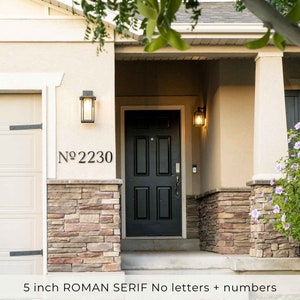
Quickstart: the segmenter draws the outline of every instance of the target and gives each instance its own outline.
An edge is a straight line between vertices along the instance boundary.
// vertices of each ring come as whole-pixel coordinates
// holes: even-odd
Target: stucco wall
[[[116,61],[116,96],[180,96],[199,95],[201,92],[201,73],[203,73],[203,64],[198,61],[152,61]]]
[[[254,89],[251,87],[228,87],[221,87],[221,93],[222,97],[221,104],[221,162],[221,187],[238,187],[245,186],[247,182],[252,175],[252,166],[253,162],[252,158],[253,150],[253,109]]]
[[[22,14],[22,16],[39,16],[45,13],[45,7],[42,5],[37,4],[32,1],[15,0],[11,0],[9,1],[1,1],[0,4],[0,16],[7,16],[5,17],[13,16],[17,16]]]
[[[220,169],[221,165],[221,148],[220,141],[221,143],[220,118],[220,92],[219,88],[220,82],[219,62],[209,62],[208,70],[206,75],[208,84],[207,85],[207,126],[201,129],[201,148],[200,152],[201,166],[201,192],[203,193],[213,189],[221,185]]]
[[[14,7],[15,15],[27,15],[32,8],[32,14],[25,19],[0,19],[1,25],[9,30],[0,32],[0,38],[1,42],[0,53],[1,73],[11,75],[13,79],[14,74],[26,74],[29,81],[33,73],[46,77],[50,73],[59,73],[63,74],[61,85],[56,88],[56,102],[53,107],[53,113],[56,119],[56,130],[52,132],[47,131],[47,118],[44,117],[44,129],[48,132],[46,136],[52,135],[56,144],[56,161],[47,161],[47,165],[56,164],[56,173],[53,177],[59,179],[112,179],[116,177],[115,133],[114,120],[115,116],[114,95],[114,45],[112,40],[108,40],[105,46],[105,50],[98,55],[96,50],[97,45],[84,40],[84,33],[86,24],[84,19],[76,16],[59,16],[59,11],[55,17],[49,16],[49,11],[46,6],[38,5],[34,2],[14,0],[6,4]],[[96,122],[92,124],[81,124],[80,119],[80,103],[79,98],[84,90],[93,90],[96,97]],[[49,114],[46,108],[49,91],[45,85],[44,90],[34,91],[42,94],[45,116]],[[101,153],[105,154],[108,150],[113,158],[111,162],[102,162]],[[88,162],[95,152],[95,159]],[[80,159],[85,155],[85,159],[80,164]],[[66,159],[61,158],[63,154]]]
[[[254,105],[254,61],[250,60],[224,60],[211,63],[208,74],[210,84],[208,88],[208,106],[207,127],[202,131],[201,162],[203,172],[201,179],[202,184],[201,189],[203,192],[222,187],[244,187],[252,175],[253,155],[253,127]]]

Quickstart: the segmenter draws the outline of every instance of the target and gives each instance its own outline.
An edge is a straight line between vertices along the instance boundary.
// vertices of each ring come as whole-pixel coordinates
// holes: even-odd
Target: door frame
[[[42,107],[42,190],[42,219],[43,263],[42,267],[43,271],[43,276],[47,274],[48,241],[47,222],[47,178],[56,178],[56,87],[60,86],[63,79],[64,73],[60,72],[38,73],[16,72],[10,72],[8,73],[0,73],[0,93],[11,94],[37,94],[41,95]]]
[[[121,140],[120,147],[121,145],[121,177],[123,180],[123,184],[121,188],[121,211],[122,233],[122,238],[125,239],[174,239],[178,238],[179,239],[186,238],[187,225],[186,222],[186,172],[185,149],[185,125],[185,109],[183,105],[174,105],[152,106],[124,106],[120,105],[120,112],[121,126],[120,130],[121,134],[120,138]],[[180,124],[181,164],[181,173],[182,171],[181,180],[182,202],[182,236],[156,236],[134,237],[127,237],[126,232],[126,197],[125,188],[126,184],[125,169],[125,112],[129,110],[137,110],[135,111],[144,110],[176,110],[180,111]]]

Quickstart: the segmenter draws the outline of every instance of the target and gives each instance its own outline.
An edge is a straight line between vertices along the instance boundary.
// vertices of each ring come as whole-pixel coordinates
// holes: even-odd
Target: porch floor
[[[287,273],[300,274],[300,258],[257,258],[246,255],[224,255],[210,252],[200,251],[130,251],[125,252],[121,252],[122,265],[122,269],[127,274],[152,273],[162,272],[165,273],[180,274],[184,272],[201,274],[233,274],[236,272],[267,273]]]

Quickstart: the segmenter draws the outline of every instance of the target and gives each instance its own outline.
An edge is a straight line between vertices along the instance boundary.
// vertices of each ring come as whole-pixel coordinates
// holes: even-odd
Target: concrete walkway
[[[245,255],[223,255],[215,253],[200,251],[166,251],[162,252],[154,251],[134,251],[130,252],[121,252],[122,264],[122,270],[129,274],[129,273],[153,271],[160,271],[177,272],[186,271],[212,273],[224,273],[247,272],[288,273],[300,274],[300,258],[256,258]]]

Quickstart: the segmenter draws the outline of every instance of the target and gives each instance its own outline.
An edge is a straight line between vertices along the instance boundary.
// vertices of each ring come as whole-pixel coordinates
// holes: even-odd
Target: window
[[[296,123],[300,121],[300,91],[285,91],[285,99],[286,109],[287,129],[293,128]]]

